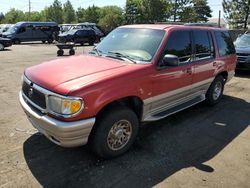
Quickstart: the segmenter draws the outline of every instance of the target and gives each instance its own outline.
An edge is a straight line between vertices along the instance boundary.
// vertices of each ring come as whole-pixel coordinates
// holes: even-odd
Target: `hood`
[[[12,40],[9,40],[11,39],[5,38],[0,37],[0,41],[4,41],[8,42]]]
[[[250,45],[249,47],[245,47],[243,48],[235,46],[237,47],[234,49],[236,49],[236,53],[239,53],[250,54]]]
[[[109,77],[118,73],[123,70],[127,69],[129,67],[137,67],[137,66],[117,60],[103,57],[99,57],[91,55],[80,55],[66,58],[62,58],[43,63],[29,68],[25,70],[25,74],[29,80],[44,88],[48,89],[60,94],[67,95],[71,91],[73,91],[95,81],[105,79],[103,78]]]
[[[12,35],[12,33],[8,32],[3,32],[2,34],[3,36]]]

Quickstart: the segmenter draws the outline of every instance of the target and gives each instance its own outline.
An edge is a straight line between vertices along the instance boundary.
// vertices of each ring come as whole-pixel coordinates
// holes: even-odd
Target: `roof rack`
[[[183,25],[186,23],[180,22],[156,22],[153,24],[162,24],[175,25]]]
[[[210,27],[214,27],[219,28],[217,24],[209,23],[186,23],[183,25],[188,26],[197,26]]]

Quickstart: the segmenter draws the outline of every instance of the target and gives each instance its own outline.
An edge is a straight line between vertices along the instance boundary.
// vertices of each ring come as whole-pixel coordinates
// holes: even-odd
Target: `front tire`
[[[211,106],[215,105],[220,102],[221,99],[223,95],[225,81],[223,77],[220,75],[216,77],[210,86],[206,94],[206,103]]]
[[[21,41],[18,39],[14,39],[13,42],[15,44],[21,44]]]
[[[50,38],[47,40],[48,44],[52,44],[53,42],[53,40],[54,39]]]
[[[116,157],[126,152],[131,146],[134,142],[138,131],[139,126],[139,122],[137,117],[135,113],[127,107],[119,106],[120,107],[115,107],[105,112],[98,118],[92,134],[91,135],[91,141],[90,139],[92,149],[97,155],[103,158],[111,158]]]

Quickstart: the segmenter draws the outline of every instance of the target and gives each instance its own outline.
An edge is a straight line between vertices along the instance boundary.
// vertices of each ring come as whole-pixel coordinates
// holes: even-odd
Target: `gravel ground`
[[[27,44],[13,46],[7,50],[0,52],[0,102],[1,106],[0,123],[0,187],[104,187],[182,187],[250,187],[250,86],[250,72],[240,72],[225,86],[225,94],[220,104],[214,107],[208,107],[204,104],[200,104],[159,121],[144,125],[140,130],[138,138],[132,149],[124,155],[112,160],[100,160],[91,153],[86,146],[72,149],[67,149],[57,146],[49,141],[35,130],[28,121],[18,102],[18,94],[21,84],[21,76],[25,68],[49,60],[56,58],[56,47],[51,44]],[[76,50],[78,54],[89,51],[90,47],[81,47]]]

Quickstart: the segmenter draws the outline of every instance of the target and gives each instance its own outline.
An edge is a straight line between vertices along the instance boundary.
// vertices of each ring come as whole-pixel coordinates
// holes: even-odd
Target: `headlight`
[[[49,96],[48,99],[48,105],[50,110],[55,113],[61,115],[65,116],[70,116],[76,114],[82,110],[84,106],[84,104],[82,100],[81,99],[72,97],[73,98],[63,98],[56,96]]]

